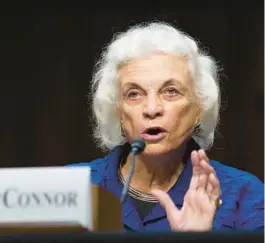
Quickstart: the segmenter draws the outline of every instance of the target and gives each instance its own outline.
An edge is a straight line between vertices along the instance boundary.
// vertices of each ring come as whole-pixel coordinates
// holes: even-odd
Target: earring
[[[196,124],[194,126],[193,132],[195,133],[199,133],[201,131],[201,127],[199,123],[200,122],[196,122]]]

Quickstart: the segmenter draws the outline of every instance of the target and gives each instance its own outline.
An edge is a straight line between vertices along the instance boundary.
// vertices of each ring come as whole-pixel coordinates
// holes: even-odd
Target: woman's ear
[[[201,131],[200,118],[201,110],[198,106],[198,111],[197,109],[194,125],[194,129],[193,127],[194,133],[199,133]]]
[[[194,124],[193,131],[195,134],[200,132],[201,130],[201,126],[199,122],[197,122]]]
[[[199,124],[200,122],[200,114],[197,114],[196,118],[195,119],[195,124]],[[199,112],[198,111],[198,113],[199,113]]]
[[[202,110],[200,105],[198,105],[197,108],[195,119],[194,126],[193,130],[194,128],[194,133],[199,133],[201,130],[200,120],[201,116],[201,112]]]
[[[123,122],[124,122],[123,118],[123,114],[121,109],[119,108],[117,108],[116,112],[118,120],[120,121],[120,126],[121,134],[124,138],[125,136],[125,135],[123,127]]]
[[[200,120],[202,111],[202,107],[200,103],[198,102],[196,106],[197,106],[196,109],[195,124],[200,123]]]

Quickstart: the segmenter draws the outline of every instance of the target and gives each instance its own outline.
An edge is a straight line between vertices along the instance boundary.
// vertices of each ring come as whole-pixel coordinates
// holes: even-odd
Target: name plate
[[[90,167],[37,167],[35,168],[6,168],[0,169],[0,224],[43,224],[59,224],[63,225],[72,224],[78,224],[87,229],[92,229],[92,191],[90,179]]]

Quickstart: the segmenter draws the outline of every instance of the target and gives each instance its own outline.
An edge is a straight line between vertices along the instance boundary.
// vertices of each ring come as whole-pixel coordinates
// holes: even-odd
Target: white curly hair
[[[109,150],[128,141],[122,136],[121,132],[120,121],[116,114],[117,104],[117,85],[119,66],[123,63],[134,58],[153,53],[158,51],[170,54],[185,56],[188,58],[189,70],[193,80],[196,93],[201,100],[202,108],[199,124],[200,128],[199,132],[194,133],[193,137],[202,149],[209,149],[213,144],[215,132],[219,120],[220,100],[220,89],[219,85],[217,64],[215,60],[198,47],[198,45],[194,39],[185,33],[165,22],[153,22],[138,24],[131,27],[126,31],[115,35],[110,43],[104,49],[98,62],[96,63],[92,79],[92,87],[91,91],[93,116],[94,127],[93,128],[94,136],[99,147],[105,150]]]

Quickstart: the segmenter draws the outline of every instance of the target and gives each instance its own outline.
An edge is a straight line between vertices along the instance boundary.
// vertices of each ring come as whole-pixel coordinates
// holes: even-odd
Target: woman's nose
[[[163,114],[164,109],[162,104],[159,98],[148,98],[145,104],[143,111],[143,116],[146,118],[153,119],[158,116],[162,116]]]

